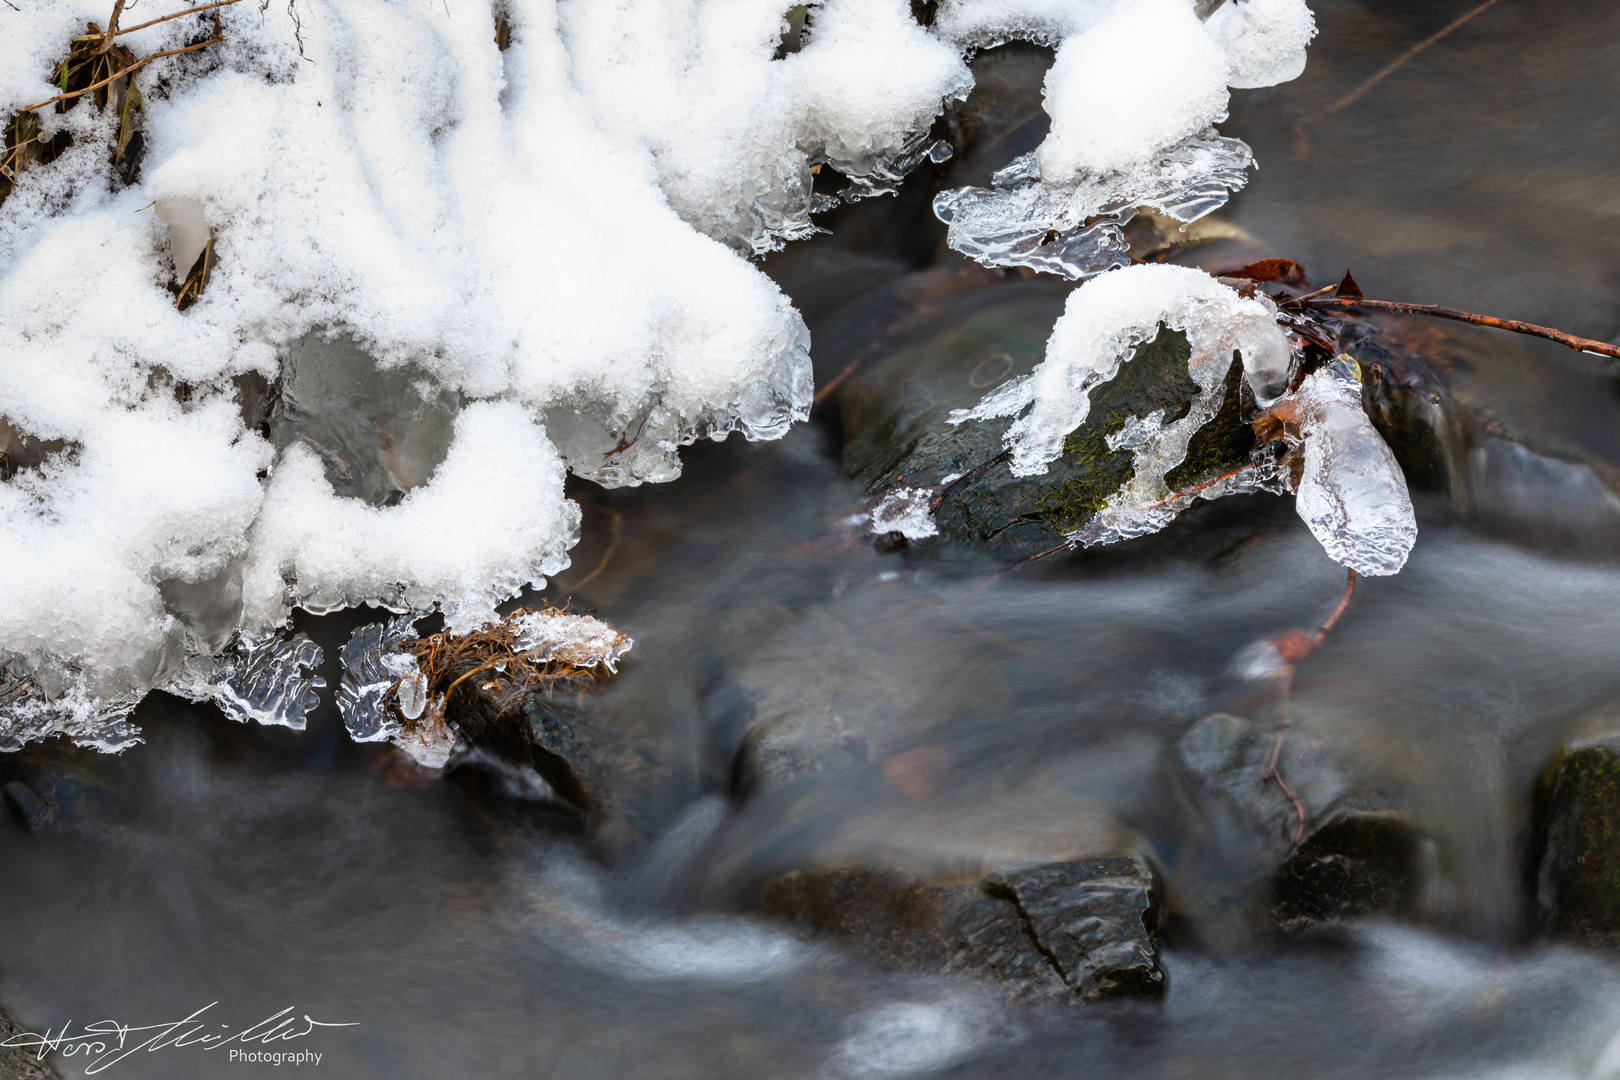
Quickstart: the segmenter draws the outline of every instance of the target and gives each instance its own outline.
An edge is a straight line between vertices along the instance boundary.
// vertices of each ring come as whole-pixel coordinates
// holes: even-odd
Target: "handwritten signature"
[[[292,1005],[244,1030],[231,1034],[207,1032],[214,1022],[198,1018],[218,1004],[217,1000],[193,1012],[183,1020],[135,1027],[107,1019],[84,1026],[79,1034],[73,1034],[71,1020],[58,1031],[49,1028],[45,1034],[27,1032],[11,1037],[0,1046],[33,1050],[40,1061],[53,1052],[64,1058],[82,1057],[88,1060],[84,1075],[96,1075],[139,1051],[151,1052],[171,1048],[199,1048],[213,1052],[238,1043],[229,1053],[230,1060],[296,1064],[319,1063],[320,1054],[310,1051],[276,1054],[242,1051],[239,1046],[254,1043],[265,1045],[307,1037],[318,1028],[359,1026],[355,1023],[330,1023],[315,1021],[307,1015],[296,1017]]]

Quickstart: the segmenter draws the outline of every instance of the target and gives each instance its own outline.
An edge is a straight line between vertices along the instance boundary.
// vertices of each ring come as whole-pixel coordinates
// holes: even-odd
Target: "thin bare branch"
[[[1427,315],[1487,327],[1507,330],[1553,341],[1575,350],[1620,359],[1620,347],[1609,343],[1575,336],[1559,330],[1516,320],[1507,320],[1473,314],[1436,305],[1395,302],[1353,297],[1333,297],[1308,300],[1303,303],[1311,307],[1357,308],[1398,313]]]
[[[240,0],[218,0],[214,2],[176,12],[126,28],[118,29],[115,36],[120,36],[171,20],[217,8],[242,2]],[[105,35],[93,34],[76,36],[73,41],[82,42],[99,40]]]

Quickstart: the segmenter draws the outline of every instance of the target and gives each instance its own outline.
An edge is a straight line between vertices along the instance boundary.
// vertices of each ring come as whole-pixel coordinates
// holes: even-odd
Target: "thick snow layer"
[[[300,605],[317,611],[367,601],[417,612],[439,607],[457,630],[490,618],[495,602],[565,567],[579,512],[563,496],[564,468],[611,485],[675,477],[678,445],[703,437],[775,438],[808,412],[812,388],[805,325],[775,284],[737,255],[807,232],[810,164],[831,161],[865,191],[881,190],[921,153],[932,117],[970,82],[958,50],[914,24],[906,0],[828,0],[814,9],[802,49],[773,60],[786,21],[776,0],[502,1],[349,0],[304,11],[302,58],[289,19],[245,3],[121,37],[138,57],[200,39],[218,16],[226,42],[141,69],[146,154],[137,186],[123,188],[106,161],[115,118],[88,105],[39,113],[47,131],[69,130],[75,145],[51,165],[27,170],[0,210],[0,419],[60,451],[0,487],[0,663],[28,678],[0,691],[0,741],[39,737],[59,722],[85,741],[114,745],[114,722],[147,688],[170,684],[199,649],[223,650],[239,631],[258,644]],[[53,94],[49,73],[90,19],[105,23],[112,4],[33,0],[20,11],[0,7],[0,116]],[[199,302],[180,312],[170,293],[211,233],[217,262]],[[253,390],[283,380],[267,415],[243,421]],[[496,47],[496,7],[510,29],[510,48]]]
[[[1092,388],[1112,379],[1138,346],[1156,336],[1160,324],[1186,333],[1192,349],[1188,373],[1201,390],[1186,416],[1167,427],[1123,432],[1138,455],[1138,476],[1132,483],[1158,486],[1141,495],[1163,497],[1163,474],[1183,461],[1188,438],[1216,412],[1235,351],[1241,354],[1245,372],[1286,370],[1290,349],[1268,300],[1243,298],[1201,270],[1161,264],[1142,264],[1100,275],[1072,292],[1047,344],[1045,357],[1032,373],[995,390],[973,409],[953,412],[951,422],[1019,415],[1005,435],[1014,476],[1039,475],[1061,455],[1064,438],[1087,419]],[[1144,471],[1144,452],[1152,453],[1152,466]]]
[[[1045,84],[1045,108],[1051,118],[1050,134],[1030,159],[1017,161],[988,188],[944,192],[934,204],[953,248],[989,265],[1019,265],[1079,278],[1123,265],[1121,226],[1144,206],[1189,223],[1219,207],[1244,183],[1251,156],[1246,144],[1217,135],[1213,125],[1226,118],[1229,86],[1264,87],[1299,76],[1315,23],[1303,0],[1228,0],[1201,22],[1206,6],[1178,0],[944,0],[935,25],[941,33],[969,49],[1021,38],[1057,47]]]

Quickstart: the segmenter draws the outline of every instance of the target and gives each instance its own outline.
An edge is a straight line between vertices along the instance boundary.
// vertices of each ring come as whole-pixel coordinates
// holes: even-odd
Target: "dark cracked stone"
[[[941,972],[995,982],[1010,998],[1045,1001],[1093,1000],[1122,996],[1161,997],[1166,983],[1158,961],[1156,934],[1160,909],[1153,876],[1146,863],[1136,856],[1118,856],[997,871],[976,883],[936,884],[883,865],[794,871],[773,878],[761,888],[759,903],[766,914],[807,925],[849,941],[867,955],[903,970]]]

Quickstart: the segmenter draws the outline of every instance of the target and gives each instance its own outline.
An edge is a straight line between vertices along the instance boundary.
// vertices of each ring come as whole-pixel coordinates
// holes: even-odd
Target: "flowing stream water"
[[[626,745],[619,813],[597,836],[515,778],[470,766],[436,778],[404,765],[391,748],[351,744],[328,697],[304,732],[233,725],[208,708],[153,694],[134,716],[147,741],[117,758],[36,747],[0,768],[53,779],[74,823],[52,831],[0,830],[0,1001],[32,1031],[111,1018],[134,1026],[182,1019],[201,1007],[232,1031],[288,1008],[338,1027],[311,1037],[322,1075],[349,1077],[823,1077],[975,1076],[1620,1077],[1620,962],[1535,932],[1526,880],[1533,790],[1559,740],[1583,714],[1620,694],[1620,502],[1580,503],[1558,487],[1499,484],[1471,508],[1419,491],[1419,543],[1405,571],[1359,584],[1348,612],[1292,685],[1295,728],[1409,810],[1432,844],[1435,869],[1410,918],[1352,920],[1331,932],[1281,940],[1166,933],[1164,1001],[1016,1007],[971,983],[896,973],[749,911],[760,881],[791,866],[873,860],[944,877],[1139,843],[1183,878],[1190,875],[1163,761],[1189,727],[1215,710],[1249,708],[1232,663],[1252,642],[1324,619],[1344,582],[1284,499],[1252,494],[1199,507],[1160,536],[1006,572],[1010,560],[927,547],[884,553],[841,524],[866,498],[840,468],[837,416],[821,413],[779,443],[694,446],[678,482],[610,492],[570,481],[585,511],[583,541],[545,596],[607,620],[637,640],[621,675],[592,705]],[[1309,69],[1297,82],[1237,96],[1227,132],[1253,144],[1262,168],[1220,217],[1232,230],[1178,257],[1216,270],[1266,255],[1293,257],[1324,283],[1351,269],[1369,297],[1439,303],[1611,339],[1620,333],[1620,149],[1612,52],[1620,11],[1569,0],[1501,0],[1345,107],[1334,104],[1389,62],[1476,5],[1470,0],[1321,0]],[[1452,326],[1431,333],[1452,392],[1464,406],[1612,478],[1620,467],[1620,386],[1607,362],[1524,337]],[[824,235],[765,260],[812,325],[819,386],[839,374],[836,345],[868,327],[873,297],[918,273],[963,273],[919,191],[842,210]],[[849,760],[791,788],[742,799],[735,764],[747,723],[797,709],[837,718]],[[108,1073],[167,1078],[235,1075],[222,1052],[173,1048],[123,1058]],[[325,649],[328,688],[349,630],[381,613],[354,611],[298,621]],[[948,167],[991,170],[1040,139],[1038,116],[977,158]],[[1017,47],[1001,54],[1007,80],[1038,79],[1043,53]],[[64,1076],[86,1070],[83,1056],[56,1059]]]

